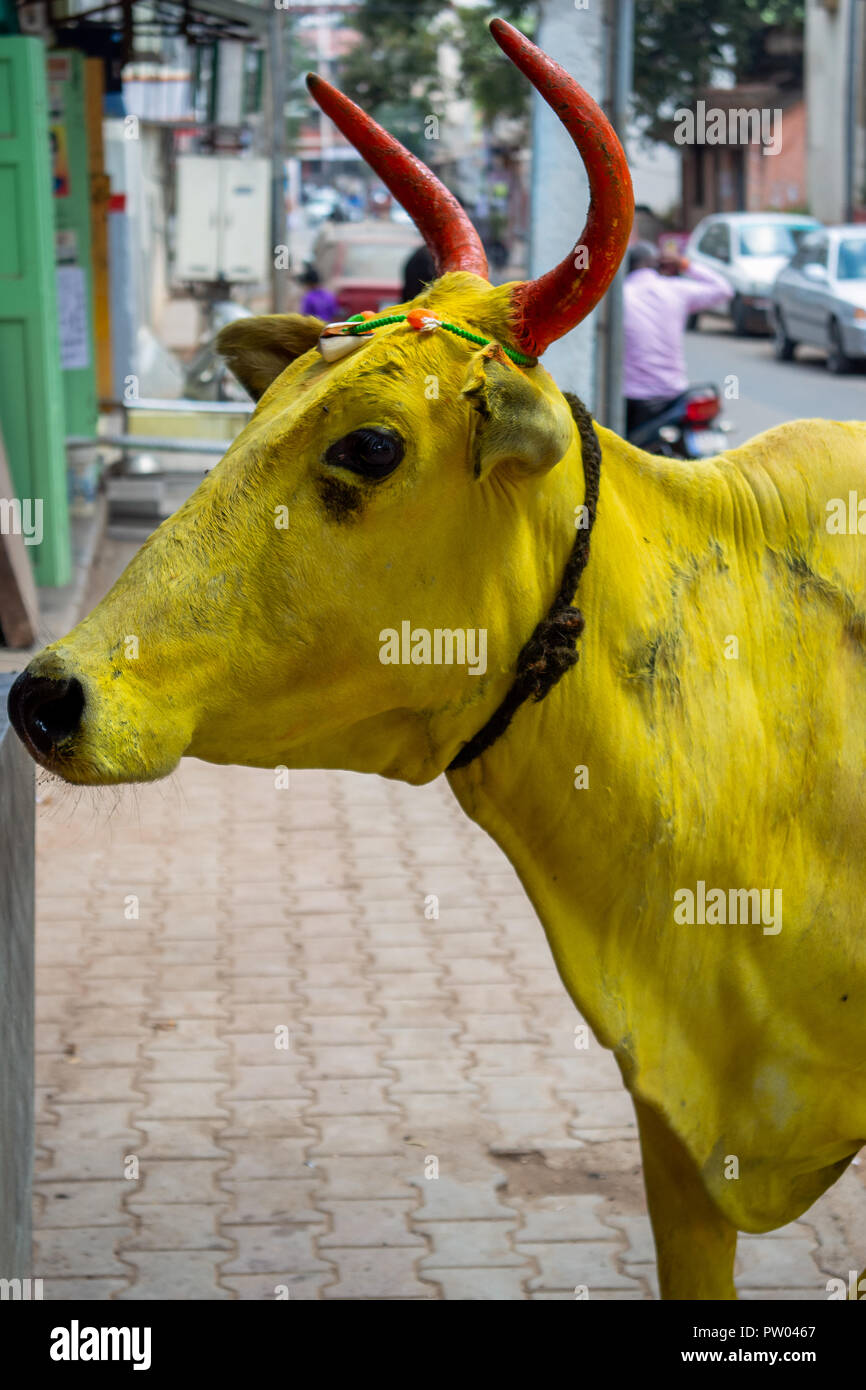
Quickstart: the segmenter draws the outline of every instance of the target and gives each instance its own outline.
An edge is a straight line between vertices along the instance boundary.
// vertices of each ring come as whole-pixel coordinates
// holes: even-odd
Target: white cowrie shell
[[[318,341],[318,350],[326,361],[334,361],[347,355],[356,350],[361,343],[373,337],[372,333],[365,334],[321,336]]]

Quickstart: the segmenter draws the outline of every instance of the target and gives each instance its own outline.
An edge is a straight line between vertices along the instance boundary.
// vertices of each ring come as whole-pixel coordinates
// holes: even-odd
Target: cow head
[[[494,37],[558,113],[574,139],[588,170],[592,199],[579,249],[538,281],[492,287],[479,239],[459,205],[427,169],[338,92],[316,76],[308,79],[312,93],[412,215],[436,258],[440,277],[413,302],[339,330],[298,314],[241,320],[222,331],[220,349],[258,404],[250,423],[185,505],[153,534],[100,605],[66,637],[43,650],[19,677],[9,698],[12,723],[37,761],[73,783],[102,784],[160,778],[186,754],[217,763],[341,767],[424,781],[440,772],[497,706],[509,686],[520,646],[549,603],[574,536],[570,520],[582,483],[580,442],[568,404],[537,360],[547,345],[586,315],[610,283],[627,243],[631,224],[631,186],[621,147],[601,111],[567,74],[506,23],[493,21]],[[573,490],[563,529],[562,480]]]

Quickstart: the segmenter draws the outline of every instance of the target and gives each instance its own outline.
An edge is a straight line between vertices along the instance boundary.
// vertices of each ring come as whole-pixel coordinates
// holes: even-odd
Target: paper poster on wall
[[[68,55],[49,55],[47,62],[47,86],[49,117],[49,135],[52,169],[52,188],[55,197],[69,197],[70,188],[68,138],[65,122],[66,105],[64,84],[71,79],[71,67]]]
[[[84,269],[78,266],[57,266],[56,271],[61,365],[64,370],[88,368],[90,364],[90,346],[87,307],[87,283]]]
[[[48,53],[46,60],[46,72],[50,83],[60,83],[70,80],[72,69],[69,55],[65,53]]]
[[[57,265],[77,265],[79,261],[78,250],[78,238],[76,229],[56,229],[55,234],[55,260]]]

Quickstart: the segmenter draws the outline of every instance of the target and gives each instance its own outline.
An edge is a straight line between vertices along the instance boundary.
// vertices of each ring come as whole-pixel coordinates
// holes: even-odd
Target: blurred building
[[[810,212],[829,224],[864,218],[866,206],[866,5],[863,0],[806,0],[806,94],[808,106],[808,200]]]
[[[684,228],[689,231],[707,214],[731,211],[775,211],[804,210],[807,204],[806,109],[802,94],[767,84],[704,89],[698,100],[698,112],[723,112],[727,136],[724,143],[695,142],[682,146],[682,203]],[[779,148],[769,153],[755,136],[762,115],[773,131]],[[737,113],[754,113],[751,119],[738,119]]]
[[[501,122],[486,143],[473,106],[460,92],[458,56],[444,36],[438,50],[437,61],[447,119],[437,121],[435,138],[422,140],[424,159],[459,197],[474,209],[482,195],[482,173],[493,164],[510,190],[515,186],[511,161],[516,142],[525,147],[525,131],[522,127],[517,138]],[[307,66],[338,86],[340,61],[361,42],[361,35],[352,26],[352,15],[359,4],[320,1],[304,5],[292,5],[298,41],[303,47]],[[359,154],[311,99],[305,101],[294,146],[304,181],[325,184],[360,177],[367,183],[371,177]],[[303,101],[304,92],[296,95]]]
[[[356,3],[332,3],[328,0],[321,0],[299,7],[292,5],[293,14],[297,14],[297,34],[306,55],[306,63],[310,68],[332,83],[336,81],[336,69],[341,58],[358,44],[359,34],[351,28],[351,14],[357,7]],[[349,169],[360,160],[360,156],[313,101],[303,98],[303,109],[295,149],[304,173],[323,180],[342,170]]]

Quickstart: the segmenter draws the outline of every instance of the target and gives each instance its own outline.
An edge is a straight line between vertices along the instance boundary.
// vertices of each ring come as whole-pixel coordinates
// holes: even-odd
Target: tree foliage
[[[762,79],[780,73],[795,76],[802,63],[795,57],[774,65],[767,55],[766,36],[772,30],[802,31],[805,11],[804,0],[712,0],[635,0],[634,111],[654,127],[666,119],[674,108],[692,106],[701,89],[711,84],[719,70],[726,69],[739,81]]]
[[[534,5],[503,0],[470,7],[441,0],[415,0],[411,5],[402,0],[365,0],[345,21],[361,35],[361,42],[340,61],[338,77],[342,90],[413,149],[424,153],[423,124],[427,114],[443,114],[449,96],[440,66],[440,46],[446,42],[454,48],[458,65],[456,91],[473,99],[484,124],[490,125],[499,116],[522,118],[528,111],[528,86],[500,51],[487,32],[487,23],[495,14],[512,21],[526,32],[532,32]]]
[[[507,60],[490,35],[488,29],[489,19],[495,16],[503,18],[531,37],[537,26],[537,6],[508,0],[472,7],[457,7],[459,26],[457,37],[465,93],[472,98],[485,125],[491,125],[498,117],[521,118],[529,113],[530,85],[515,66]]]
[[[448,97],[439,63],[439,48],[445,40],[456,50],[459,67],[457,91],[474,100],[483,123],[490,127],[498,117],[523,118],[529,111],[529,84],[504,57],[487,32],[488,19],[498,14],[531,35],[536,28],[539,5],[528,0],[486,0],[471,6],[456,0],[364,0],[344,21],[361,34],[361,42],[340,63],[339,80],[346,93],[417,151],[424,151],[423,124],[426,114],[441,114]],[[676,107],[692,106],[701,89],[710,85],[720,70],[732,72],[737,80],[797,79],[803,64],[798,54],[773,60],[767,45],[767,34],[803,32],[805,0],[635,0],[634,112],[660,133],[664,122]]]

